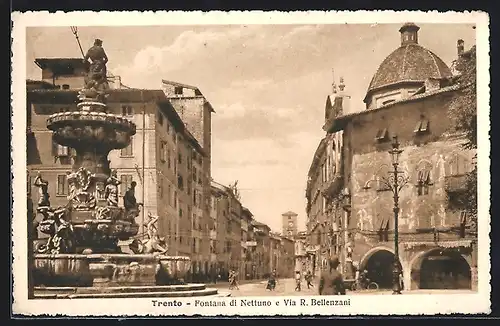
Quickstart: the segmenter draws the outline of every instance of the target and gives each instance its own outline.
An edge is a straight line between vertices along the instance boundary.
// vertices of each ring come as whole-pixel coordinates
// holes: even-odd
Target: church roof
[[[452,76],[450,68],[433,52],[418,44],[415,36],[415,42],[403,42],[401,46],[388,55],[380,65],[373,77],[368,88],[365,99],[365,103],[370,94],[376,90],[397,84],[412,83],[422,83],[429,78],[447,78]]]

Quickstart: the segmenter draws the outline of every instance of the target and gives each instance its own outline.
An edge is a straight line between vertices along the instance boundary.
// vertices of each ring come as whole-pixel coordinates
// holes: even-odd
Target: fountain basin
[[[184,280],[191,265],[190,258],[182,256],[170,256],[155,254],[57,254],[50,255],[45,254],[35,254],[34,286],[84,286],[105,287],[128,286],[149,286],[185,284]]]
[[[89,263],[85,255],[61,254],[37,254],[34,258],[34,263],[33,280],[35,285],[58,286],[92,286],[93,282],[93,277],[90,272]]]

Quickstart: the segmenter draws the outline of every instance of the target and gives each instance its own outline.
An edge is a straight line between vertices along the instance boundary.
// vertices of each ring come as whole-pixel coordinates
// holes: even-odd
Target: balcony
[[[445,188],[446,192],[451,193],[464,192],[467,188],[467,175],[465,174],[459,174],[461,175],[457,175],[447,176],[445,178]]]
[[[329,179],[324,185],[322,189],[322,193],[325,197],[332,198],[337,196],[343,187],[343,178],[341,174],[339,173],[334,173],[336,174],[332,174],[332,175]]]

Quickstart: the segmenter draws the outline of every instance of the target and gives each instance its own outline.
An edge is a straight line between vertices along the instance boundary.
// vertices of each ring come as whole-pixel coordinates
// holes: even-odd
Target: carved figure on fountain
[[[75,210],[90,210],[96,207],[96,199],[92,192],[88,190],[94,180],[95,175],[85,168],[81,167],[75,172],[71,173],[68,177],[68,182],[72,190],[73,188],[73,193],[70,199],[70,203]]]
[[[148,213],[149,220],[145,225],[147,232],[147,236],[148,238],[144,240],[136,239],[129,246],[132,251],[137,254],[165,254],[168,250],[168,246],[166,242],[164,237],[160,237],[158,234],[157,222],[160,216],[154,216],[150,213]]]
[[[38,171],[37,175],[34,182],[34,185],[39,188],[39,196],[38,207],[46,206],[50,206],[50,202],[49,200],[50,196],[48,192],[48,190],[49,182],[43,179],[40,171]]]
[[[38,247],[37,250],[40,253],[56,254],[61,253],[73,253],[75,249],[75,241],[73,228],[70,222],[70,210],[66,207],[59,207],[55,209],[48,207],[40,207],[37,211],[44,216],[41,222],[39,223],[38,228],[42,233],[49,235],[47,243]]]
[[[138,203],[135,197],[135,188],[137,184],[135,181],[132,181],[130,187],[126,192],[123,197],[124,206],[125,210],[125,218],[131,222],[131,223],[135,222],[135,218],[139,215],[140,210],[139,207],[142,206],[142,203]]]
[[[118,187],[121,183],[117,176],[117,171],[113,170],[110,177],[106,180],[105,196],[107,203],[108,206],[118,207]]]

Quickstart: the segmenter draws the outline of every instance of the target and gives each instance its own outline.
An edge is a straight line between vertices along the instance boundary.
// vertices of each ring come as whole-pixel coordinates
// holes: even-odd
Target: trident
[[[80,43],[79,38],[77,32],[78,34],[78,30],[76,26],[71,26],[71,30],[72,32],[75,36],[79,46],[82,56],[83,57],[85,57],[83,50]]]

